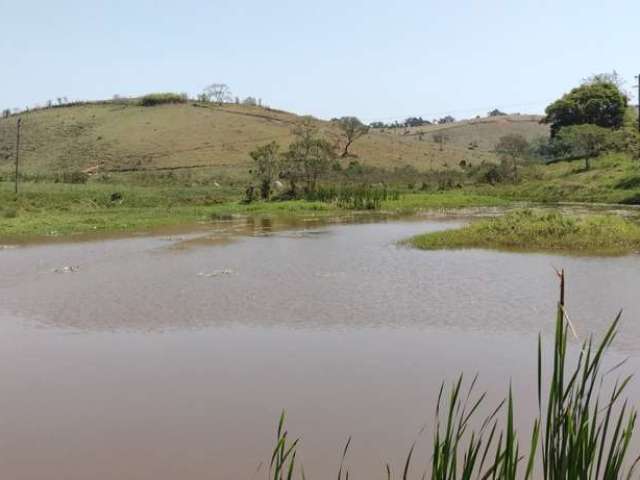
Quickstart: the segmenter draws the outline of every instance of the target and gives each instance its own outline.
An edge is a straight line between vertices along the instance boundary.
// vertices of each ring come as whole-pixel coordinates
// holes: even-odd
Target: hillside
[[[491,151],[502,136],[509,134],[519,134],[524,136],[527,140],[531,141],[539,137],[547,137],[549,133],[549,127],[541,123],[542,117],[537,115],[506,115],[502,116],[489,117],[464,120],[448,124],[429,125],[410,129],[409,134],[415,136],[423,136],[425,140],[433,141],[432,135],[443,132],[447,137],[448,145],[467,148],[472,144],[480,151]]]
[[[98,102],[90,104],[49,108],[22,114],[22,171],[27,175],[50,175],[55,173],[85,170],[103,172],[184,168],[221,180],[243,180],[250,166],[249,152],[258,145],[274,140],[285,145],[292,139],[291,130],[300,117],[293,114],[265,108],[240,105],[223,105],[190,103],[144,107],[131,103]],[[521,133],[530,139],[548,133],[547,127],[539,124],[539,118],[532,115],[490,118],[410,129],[373,130],[354,144],[351,150],[361,164],[388,169],[410,165],[421,171],[458,165],[463,159],[469,164],[495,160],[492,149],[499,137],[508,133]],[[15,139],[15,117],[0,120],[0,174],[8,174],[12,170]],[[340,143],[339,131],[331,123],[318,120],[319,126],[331,140]],[[431,135],[437,131],[445,131],[450,140],[444,145],[435,143]]]

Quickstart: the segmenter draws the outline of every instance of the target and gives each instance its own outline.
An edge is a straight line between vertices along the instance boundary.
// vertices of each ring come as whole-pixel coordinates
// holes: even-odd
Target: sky
[[[618,71],[631,89],[640,70],[639,0],[472,1],[391,0],[325,0],[321,1],[207,0],[109,0],[0,0],[0,59],[0,108],[24,108],[64,96],[74,100],[102,99],[164,91],[186,92],[194,96],[210,83],[227,83],[235,96],[260,98],[269,106],[321,118],[354,115],[367,122],[400,120],[412,115],[430,119],[450,114],[459,119],[484,114],[495,107],[507,112],[542,113],[546,105],[593,73]]]

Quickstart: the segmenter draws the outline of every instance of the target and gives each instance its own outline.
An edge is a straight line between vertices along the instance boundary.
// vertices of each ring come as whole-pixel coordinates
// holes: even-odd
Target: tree
[[[563,127],[575,125],[592,124],[602,127],[615,129],[620,128],[623,124],[627,108],[628,98],[617,85],[608,81],[592,81],[573,89],[562,97],[551,104],[546,109],[546,116],[543,122],[551,124],[551,136],[555,137]]]
[[[441,118],[436,122],[439,124],[455,123],[455,119],[454,117],[450,115],[445,115],[447,116]]]
[[[525,137],[519,134],[509,134],[501,137],[496,145],[495,150],[498,153],[511,160],[513,169],[514,178],[518,180],[518,170],[517,168],[518,160],[522,159],[526,154],[529,148],[529,144]]]
[[[278,178],[280,164],[279,159],[279,145],[275,141],[257,148],[249,153],[255,164],[255,168],[252,172],[259,182],[261,196],[265,201],[270,199],[273,182]]]
[[[449,142],[450,136],[443,132],[437,132],[432,135],[432,140],[436,143],[438,143],[440,147],[440,151],[444,151],[444,145]]]
[[[508,114],[504,112],[503,112],[496,108],[496,109],[493,110],[487,113],[489,117],[506,116]]]
[[[422,117],[410,117],[405,120],[404,125],[407,127],[417,127],[422,126],[426,124],[430,124],[430,122],[429,121],[425,121]]]
[[[232,97],[230,88],[226,84],[222,83],[215,83],[206,87],[203,92],[203,98],[205,98],[209,101],[213,100],[220,105],[224,104],[223,103],[231,101]]]
[[[615,85],[627,98],[630,98],[630,93],[626,89],[626,81],[622,77],[617,71],[613,70],[612,72],[607,72],[594,74],[582,80],[582,85],[589,85],[607,83]]]
[[[252,106],[257,106],[258,102],[257,101],[254,97],[249,96],[242,100],[242,104]]]
[[[345,140],[345,145],[341,156],[344,158],[350,154],[348,150],[354,141],[368,133],[369,127],[365,125],[356,117],[350,117],[348,116],[337,119],[337,124],[340,129]]]
[[[560,130],[555,140],[562,145],[575,157],[584,157],[585,161],[585,170],[590,170],[591,166],[591,160],[595,158],[608,149],[612,134],[609,129],[595,125],[587,124],[564,127]]]
[[[8,118],[11,114],[11,110],[9,109],[4,109],[2,112],[2,117],[4,118]]]
[[[311,117],[305,117],[294,129],[295,140],[290,145],[282,160],[281,169],[281,176],[289,181],[292,195],[297,195],[297,183],[301,181],[305,182],[305,192],[310,193],[316,191],[317,181],[329,171],[332,161],[335,156],[332,144],[320,135],[318,129]]]

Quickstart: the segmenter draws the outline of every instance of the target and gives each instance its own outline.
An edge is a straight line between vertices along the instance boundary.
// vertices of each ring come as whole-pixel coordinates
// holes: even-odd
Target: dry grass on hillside
[[[23,114],[22,159],[24,171],[31,173],[47,173],[97,168],[103,170],[138,169],[142,170],[173,167],[207,166],[229,176],[245,176],[250,165],[249,152],[259,145],[275,140],[285,146],[292,140],[291,129],[301,118],[293,114],[270,109],[240,105],[183,104],[146,107],[131,104],[102,103],[46,109]],[[491,150],[499,137],[507,133],[522,133],[529,138],[547,133],[546,127],[538,124],[537,118],[524,116],[461,122],[406,130],[373,130],[354,144],[351,151],[362,164],[389,169],[410,165],[420,170],[439,169],[458,165],[463,160],[470,164],[495,160]],[[15,138],[15,117],[0,120],[0,172],[10,170],[13,160],[13,149]],[[320,129],[336,143],[340,142],[339,132],[333,124],[318,120]],[[432,133],[445,130],[451,141],[442,147],[432,141]],[[469,144],[474,141],[479,145],[471,150]]]

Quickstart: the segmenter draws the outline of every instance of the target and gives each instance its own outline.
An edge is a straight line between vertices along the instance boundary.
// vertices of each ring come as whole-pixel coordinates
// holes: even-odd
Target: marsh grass
[[[199,185],[187,186],[178,184],[168,185],[143,186],[120,183],[106,184],[91,181],[85,184],[71,184],[39,182],[26,182],[21,185],[20,196],[16,199],[11,182],[0,182],[0,239],[13,240],[66,236],[97,232],[105,233],[191,225],[233,218],[237,216],[287,216],[291,217],[328,216],[344,213],[348,210],[330,202],[301,200],[241,204],[238,192],[231,187],[223,186]],[[382,200],[381,210],[391,214],[416,212],[422,210],[462,207],[472,205],[483,206],[496,204],[500,201],[491,197],[453,193],[425,194],[407,194],[395,200],[396,196],[389,193],[386,200]]]
[[[527,209],[513,212],[502,216],[474,222],[460,229],[428,233],[409,239],[407,243],[417,248],[428,250],[439,249],[484,248],[542,251],[565,251],[578,254],[594,254],[617,255],[640,251],[640,225],[617,215],[588,215],[580,216],[564,214],[556,211],[540,211]]]
[[[400,200],[400,194],[398,190],[390,189],[386,187],[375,187],[366,185],[356,186],[335,186],[321,187],[307,195],[307,200],[329,203],[334,203],[340,208],[347,210],[379,210],[385,201],[396,201]]]
[[[514,420],[516,405],[510,386],[506,398],[485,413],[486,393],[477,393],[477,376],[466,386],[462,375],[449,387],[442,383],[435,407],[433,447],[429,461],[431,471],[424,470],[413,476],[411,471],[417,455],[415,441],[410,447],[399,478],[403,480],[417,479],[446,480],[511,480],[539,478],[545,480],[612,480],[632,478],[640,457],[630,457],[629,447],[634,432],[637,414],[623,394],[632,377],[622,377],[609,388],[608,377],[619,369],[623,362],[603,372],[605,355],[616,336],[621,314],[617,316],[598,343],[591,337],[582,343],[577,360],[571,363],[567,355],[570,326],[564,300],[564,272],[560,272],[560,296],[556,316],[551,375],[545,378],[542,341],[538,336],[537,361],[538,414],[533,420],[529,438],[530,450],[523,453]],[[278,422],[276,443],[271,462],[270,478],[274,480],[290,480],[296,476],[296,455],[300,444],[299,439],[290,442],[284,426],[284,411]],[[344,469],[344,461],[351,442],[350,437],[343,451],[337,478],[348,480],[349,472]],[[386,480],[393,480],[392,467],[386,463]],[[300,478],[305,479],[304,470],[300,468]]]

